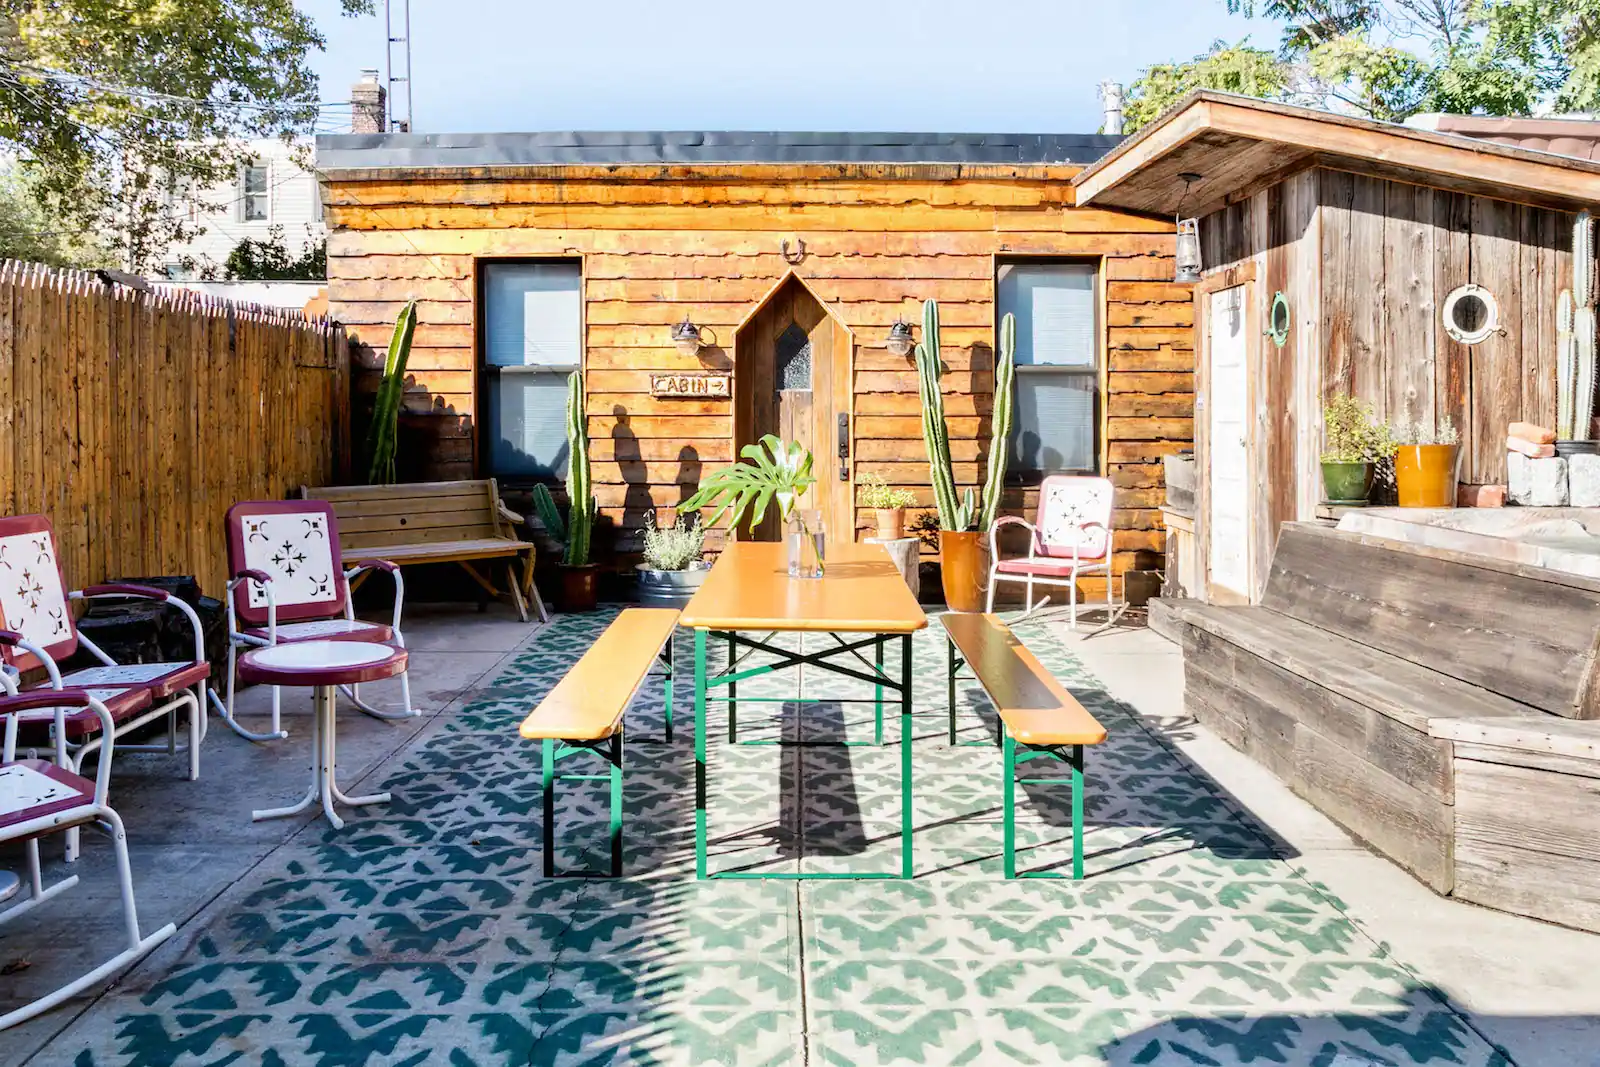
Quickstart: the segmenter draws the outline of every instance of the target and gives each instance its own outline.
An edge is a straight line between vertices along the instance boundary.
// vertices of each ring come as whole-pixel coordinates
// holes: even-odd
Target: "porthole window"
[[[1477,344],[1499,331],[1498,306],[1493,294],[1488,290],[1476,284],[1469,284],[1457,288],[1448,295],[1443,305],[1442,314],[1445,330],[1450,337],[1463,344]]]
[[[1276,347],[1283,348],[1288,340],[1291,322],[1289,303],[1284,293],[1280,291],[1275,293],[1269,314],[1268,332]]]

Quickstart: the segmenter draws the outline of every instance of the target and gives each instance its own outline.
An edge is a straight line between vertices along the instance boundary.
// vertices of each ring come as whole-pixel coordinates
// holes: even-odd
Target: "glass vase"
[[[825,565],[825,534],[821,512],[814,510],[807,511],[798,509],[791,513],[785,523],[785,541],[787,548],[787,569],[790,577],[813,579],[823,577]]]

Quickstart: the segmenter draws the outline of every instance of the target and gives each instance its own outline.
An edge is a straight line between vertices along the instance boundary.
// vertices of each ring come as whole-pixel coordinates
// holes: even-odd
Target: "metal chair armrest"
[[[65,727],[65,709],[71,707],[87,707],[95,713],[101,725],[101,750],[99,754],[95,788],[95,803],[101,805],[106,804],[114,744],[115,723],[109,709],[86,691],[47,689],[0,697],[0,717],[9,717],[21,712],[45,708],[55,708],[57,736],[62,735]]]
[[[398,635],[403,608],[404,588],[401,568],[391,561],[376,559],[363,559],[344,572],[346,581],[363,571],[372,570],[383,570],[391,576],[395,587],[395,596],[391,628]],[[352,598],[346,595],[346,617],[354,619]]]
[[[48,652],[24,638],[20,633],[8,630],[0,630],[0,644],[16,647],[38,658],[48,674],[52,689],[59,690],[63,687],[58,666]]]
[[[238,585],[251,580],[261,587],[267,600],[268,618],[268,637],[271,644],[276,644],[276,608],[271,576],[265,572],[258,569],[241,569],[226,585],[225,601],[230,635],[237,631],[235,606],[233,594]]]
[[[991,559],[997,562],[1000,558],[998,544],[998,532],[1002,527],[1010,525],[1018,525],[1027,529],[1030,534],[1028,559],[1035,558],[1038,539],[1037,527],[1023,519],[1013,516],[1001,516],[994,521],[988,533],[990,547]]]

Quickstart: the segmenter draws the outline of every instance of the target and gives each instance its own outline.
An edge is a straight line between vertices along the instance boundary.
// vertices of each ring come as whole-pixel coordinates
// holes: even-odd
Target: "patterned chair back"
[[[318,500],[293,501],[251,501],[235,503],[226,516],[230,576],[248,569],[261,570],[270,576],[278,623],[332,618],[343,614],[347,595],[337,531],[332,505]],[[239,618],[250,625],[265,626],[268,620],[268,599],[258,583],[246,581],[234,589],[234,605]]]
[[[1108,551],[1114,491],[1110,479],[1088,476],[1052,475],[1042,480],[1035,526],[1038,532],[1038,555],[1072,558],[1076,546],[1080,560],[1102,559]],[[1101,528],[1084,529],[1082,523],[1099,523]]]
[[[13,631],[44,650],[59,663],[77,649],[77,634],[49,518],[41,514],[0,518],[0,628]],[[0,646],[0,660],[24,672],[41,665],[36,656],[15,647]]]

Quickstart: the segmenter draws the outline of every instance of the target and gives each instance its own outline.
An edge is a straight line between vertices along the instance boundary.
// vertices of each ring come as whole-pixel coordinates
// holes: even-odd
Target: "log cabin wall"
[[[734,415],[728,399],[653,399],[650,372],[732,369],[734,330],[791,271],[854,333],[854,477],[872,472],[916,492],[920,506],[931,508],[914,361],[888,354],[883,342],[897,316],[918,324],[923,299],[940,301],[948,414],[958,484],[975,485],[981,478],[992,406],[996,265],[1008,256],[1080,258],[1098,262],[1102,316],[1101,467],[1117,483],[1116,569],[1160,566],[1161,456],[1190,446],[1192,434],[1192,308],[1188,287],[1173,284],[1171,224],[1115,211],[1074,208],[1070,166],[704,165],[504,168],[471,172],[337,173],[325,180],[330,314],[369,347],[354,382],[358,396],[374,389],[377,359],[403,301],[420,301],[401,455],[415,479],[467,478],[479,473],[474,442],[478,265],[489,258],[562,257],[583,262],[586,378],[595,488],[602,515],[625,532],[637,530],[647,508],[681,502],[702,475],[733,458]],[[669,328],[686,316],[715,333],[718,344],[686,359],[671,347]],[[619,460],[613,435],[635,435],[638,459]],[[1016,487],[1005,498],[1011,512],[1032,508],[1034,493]],[[791,265],[780,251],[784,241],[805,243],[805,256]],[[678,462],[684,444],[693,445],[699,464]]]
[[[1385,421],[1414,420],[1428,423],[1447,413],[1461,432],[1463,482],[1503,484],[1505,473],[1504,429],[1515,420],[1552,425],[1555,415],[1556,304],[1559,291],[1570,286],[1572,213],[1319,167],[1257,191],[1201,220],[1203,254],[1209,270],[1256,262],[1265,281],[1256,287],[1263,321],[1275,291],[1286,292],[1296,324],[1279,363],[1265,368],[1270,409],[1261,417],[1291,422],[1283,431],[1296,440],[1298,485],[1288,481],[1288,467],[1265,472],[1273,481],[1270,531],[1286,517],[1310,518],[1321,488],[1315,460],[1321,444],[1320,399],[1346,392],[1368,401]],[[1443,328],[1440,310],[1451,291],[1470,282],[1488,288],[1498,303],[1502,330],[1475,346],[1456,343]],[[1297,383],[1286,393],[1280,379],[1283,366],[1295,366]],[[1295,517],[1287,503],[1298,497]]]

